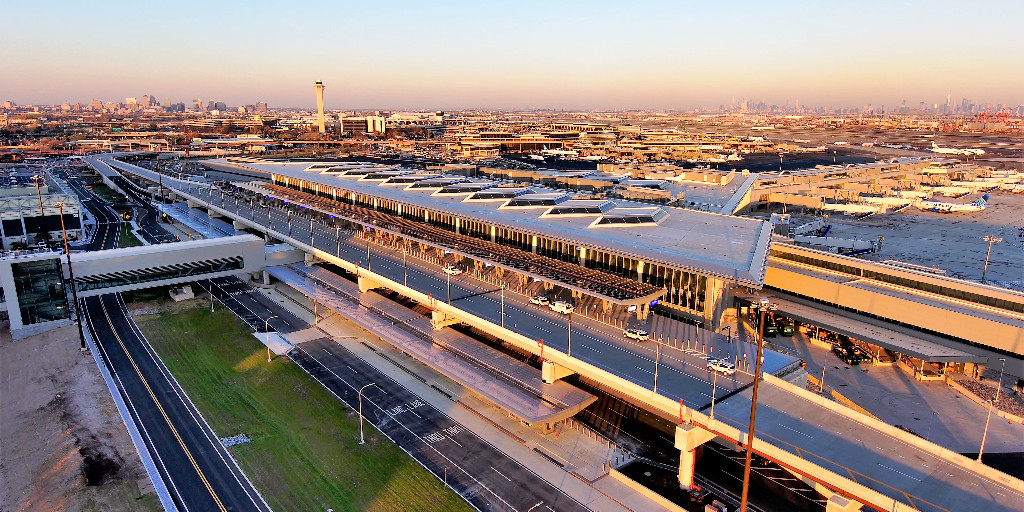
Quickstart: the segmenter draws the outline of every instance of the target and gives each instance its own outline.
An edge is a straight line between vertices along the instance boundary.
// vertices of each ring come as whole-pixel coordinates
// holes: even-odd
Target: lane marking
[[[105,301],[101,298],[99,302],[108,323],[115,338],[124,351],[137,375],[140,379],[151,399],[166,422],[175,438],[179,444],[221,512],[228,512],[226,508],[214,490],[193,456],[189,450],[163,407],[141,372],[134,359],[129,352],[124,342],[115,328],[106,306]]]

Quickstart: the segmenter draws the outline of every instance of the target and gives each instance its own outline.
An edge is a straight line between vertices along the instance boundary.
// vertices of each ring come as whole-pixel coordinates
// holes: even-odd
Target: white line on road
[[[920,479],[908,474],[887,466],[883,464],[879,463],[877,465],[881,467],[897,473],[920,482],[922,480]],[[974,485],[978,485],[975,482]]]
[[[510,482],[512,481],[511,479],[502,473],[492,466],[491,465],[491,469],[499,475],[504,478]]]

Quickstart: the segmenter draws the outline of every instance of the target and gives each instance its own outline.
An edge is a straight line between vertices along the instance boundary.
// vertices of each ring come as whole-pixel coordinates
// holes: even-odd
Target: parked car
[[[531,304],[546,306],[550,305],[550,299],[545,296],[534,296],[529,299]]]
[[[446,274],[451,275],[459,275],[465,272],[461,267],[448,265],[442,269]]]
[[[785,319],[780,319],[777,323],[779,329],[779,333],[783,336],[790,337],[794,336],[796,332],[796,328],[792,321]]]
[[[631,328],[623,331],[623,335],[629,338],[639,341],[644,341],[649,339],[648,332],[642,329],[636,328]]]
[[[723,359],[709,359],[707,365],[708,370],[719,372],[725,375],[733,375],[735,372],[735,365]]]
[[[557,302],[552,302],[549,306],[552,310],[563,314],[567,314],[571,313],[575,310],[575,306],[570,303],[562,301],[555,301]]]

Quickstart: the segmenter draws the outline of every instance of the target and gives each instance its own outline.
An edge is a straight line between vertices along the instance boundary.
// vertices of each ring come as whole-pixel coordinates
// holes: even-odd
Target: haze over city
[[[327,83],[326,108],[427,108],[683,109],[730,104],[733,97],[782,105],[851,106],[945,103],[946,98],[1019,105],[1024,99],[1024,69],[1013,64],[1024,48],[1017,25],[1024,16],[1024,5],[1018,2],[848,2],[828,4],[806,1],[779,4],[745,1],[711,5],[694,2],[517,2],[513,4],[470,2],[297,2],[286,5],[270,2],[185,2],[163,5],[128,2],[20,2],[6,5],[0,44],[9,50],[0,84],[0,97],[22,104],[103,101],[148,93],[178,101],[211,96],[233,105],[265,101],[277,107],[312,107],[309,83],[319,79]]]

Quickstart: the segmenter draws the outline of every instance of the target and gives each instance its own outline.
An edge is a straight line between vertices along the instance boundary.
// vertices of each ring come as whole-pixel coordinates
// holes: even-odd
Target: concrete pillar
[[[262,280],[264,285],[270,285],[271,283],[271,277],[269,273],[266,270],[262,271]]]
[[[694,482],[696,455],[696,449],[691,450],[682,450],[680,458],[678,479],[680,484],[680,489],[688,489],[693,486]]]
[[[456,217],[455,220],[454,226],[455,232],[456,234],[460,234],[460,227],[461,225],[460,218]]]
[[[243,230],[247,228],[248,226],[240,221],[234,220],[232,222],[232,227],[237,230]]]
[[[490,225],[490,240],[492,243],[496,243],[496,227],[492,225],[491,227]]]
[[[360,293],[364,293],[372,289],[379,288],[383,287],[383,285],[377,282],[362,275],[357,278],[357,282]]]
[[[850,512],[859,511],[863,507],[861,503],[852,500],[838,495],[832,495],[827,501],[825,511],[828,512]]]
[[[564,367],[546,360],[542,364],[542,381],[547,384],[553,384],[556,380],[575,374],[575,372]]]
[[[693,481],[695,461],[695,451],[697,447],[715,438],[714,434],[698,426],[690,424],[681,424],[676,427],[675,442],[675,447],[681,451],[679,480],[681,489],[688,489],[693,485]]]
[[[538,240],[537,236],[531,235],[531,249],[532,253],[536,254],[537,252]]]
[[[578,259],[578,264],[585,267],[586,259],[586,255],[587,253],[586,248],[582,247],[577,247]]]
[[[645,266],[644,262],[640,260],[637,261],[637,266],[638,280],[642,282],[643,273],[644,275]]]

